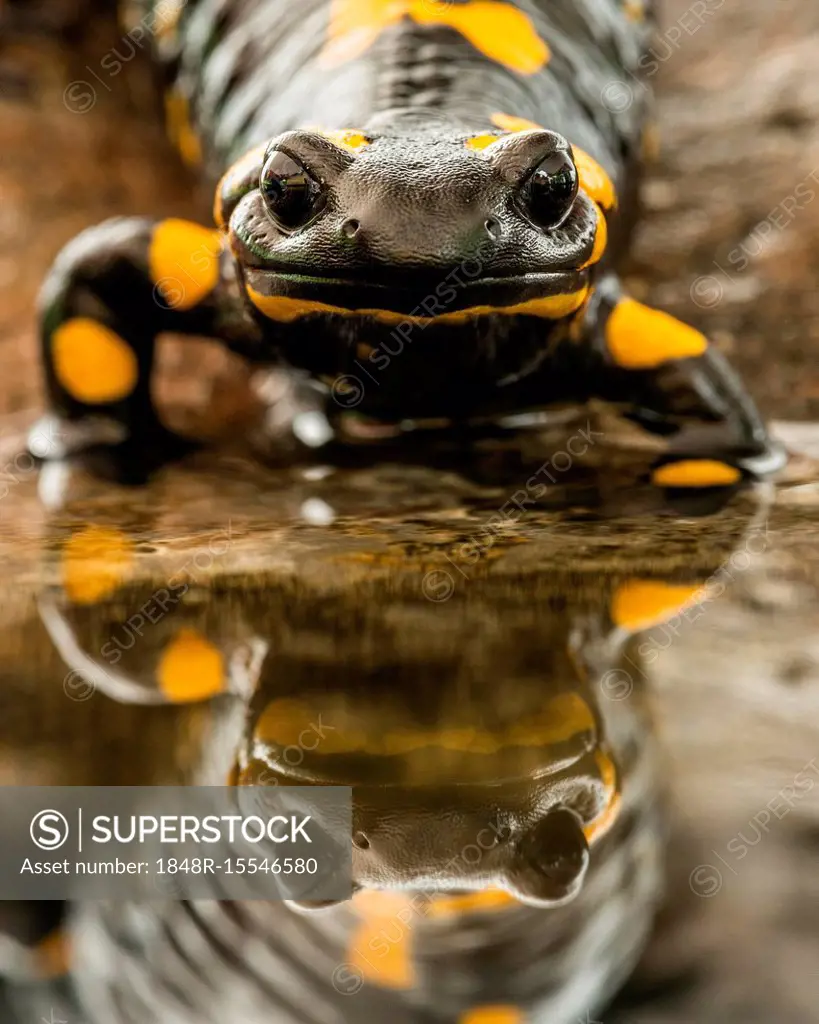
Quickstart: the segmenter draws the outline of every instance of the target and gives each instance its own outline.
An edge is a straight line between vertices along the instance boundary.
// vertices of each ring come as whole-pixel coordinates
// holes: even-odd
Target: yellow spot
[[[614,186],[609,176],[599,163],[583,150],[575,146],[571,146],[580,186],[585,193],[606,211],[616,206],[616,195]]]
[[[50,933],[38,943],[35,949],[40,978],[58,978],[67,974],[70,967],[70,960],[71,946],[69,937],[63,930],[59,929]]]
[[[695,357],[703,354],[707,348],[707,339],[698,331],[664,312],[652,309],[630,298],[623,298],[617,303],[606,324],[605,333],[608,349],[617,365],[629,369],[646,369],[655,368],[670,360]]]
[[[328,40],[320,55],[321,62],[327,67],[336,66],[358,58],[370,48],[387,28],[407,18],[422,26],[445,26],[459,32],[480,52],[490,59],[524,75],[534,74],[545,66],[550,56],[549,48],[537,33],[530,17],[512,4],[498,0],[468,0],[464,3],[452,3],[448,0],[332,0]]]
[[[327,42],[319,55],[320,62],[326,67],[338,66],[358,58],[374,44],[384,30],[400,21],[408,14],[409,0],[332,0]]]
[[[466,148],[478,151],[484,150],[496,142],[502,137],[496,134],[485,134],[472,137],[465,141]]]
[[[225,228],[225,220],[223,208],[224,197],[226,192],[239,183],[258,166],[260,171],[262,161],[268,144],[263,144],[256,147],[238,159],[225,173],[216,187],[213,212],[214,220],[219,228]]]
[[[657,126],[654,122],[646,124],[641,139],[640,151],[641,157],[646,163],[657,163],[661,153],[661,137]]]
[[[674,488],[691,488],[725,486],[733,485],[741,479],[741,472],[735,467],[720,461],[702,459],[704,460],[684,460],[667,464],[656,469],[652,475],[652,482],[658,486]]]
[[[605,802],[603,808],[596,817],[583,828],[584,835],[590,845],[602,838],[611,828],[618,818],[621,806],[621,798],[618,787],[617,771],[613,762],[606,754],[598,750],[594,756],[600,773],[605,795]]]
[[[385,988],[404,990],[412,988],[417,980],[412,958],[412,926],[415,922],[414,898],[404,894],[384,892],[359,893],[354,899],[353,906],[361,921],[351,934],[347,960],[360,979]]]
[[[190,106],[187,97],[180,93],[172,90],[166,94],[165,99],[166,129],[170,140],[179,153],[184,163],[190,167],[196,168],[202,164],[202,150],[201,143],[191,124],[190,113]]]
[[[454,4],[447,0],[413,0],[409,5],[411,17],[420,25],[443,25],[454,29],[464,35],[475,48],[490,59],[522,75],[531,75],[541,70],[549,62],[550,50],[537,33],[529,16],[512,4],[490,0],[470,0],[462,4]]]
[[[168,219],[157,224],[153,231],[149,252],[149,269],[152,280],[163,299],[172,309],[185,310],[193,308],[213,290],[219,279],[219,257],[222,246],[222,238],[220,232],[180,219]]]
[[[496,889],[487,889],[482,891],[456,895],[442,895],[434,897],[427,910],[427,915],[431,918],[444,918],[457,917],[463,914],[502,911],[521,906],[519,901],[504,891]]]
[[[367,317],[388,325],[407,323],[427,324],[432,323],[463,323],[481,315],[528,315],[552,319],[560,319],[577,311],[585,300],[588,289],[584,287],[581,291],[529,300],[515,305],[498,307],[478,306],[455,311],[430,318],[377,309],[349,309],[311,300],[279,296],[264,296],[248,284],[247,292],[254,305],[266,316],[278,322],[290,323],[303,317],[319,313],[351,317]]]
[[[493,114],[491,118],[492,123],[503,131],[515,133],[530,130],[543,130],[543,127],[535,122],[530,120],[498,112]]]
[[[161,690],[171,703],[189,703],[208,699],[224,691],[226,682],[222,654],[217,648],[193,629],[182,629],[164,651],[157,668],[157,679]]]
[[[89,318],[73,318],[58,326],[51,337],[52,358],[55,374],[59,382],[74,399],[90,404],[101,404],[121,400],[132,392],[137,382],[139,372],[136,356],[127,342],[111,329]]]
[[[595,264],[601,260],[606,250],[608,238],[608,231],[606,218],[601,207],[595,202],[594,207],[596,212],[597,222],[594,241],[592,251],[587,261],[582,265],[580,269],[584,269]]]
[[[612,620],[617,626],[630,631],[637,631],[649,628],[666,620],[676,613],[687,604],[695,600],[702,586],[668,584],[660,581],[635,579],[626,582],[618,586],[612,598],[611,611]]]
[[[347,149],[351,151],[356,151],[371,144],[371,139],[361,132],[353,129],[330,130],[318,129],[319,133],[339,147]]]
[[[580,187],[588,196],[606,211],[616,206],[616,193],[610,177],[600,164],[582,149],[572,146],[573,156],[578,175]],[[532,130],[543,130],[543,126],[529,120],[498,112],[491,115],[491,121],[497,127],[505,131],[515,133]]]
[[[524,1024],[525,1020],[523,1013],[519,1008],[509,1005],[490,1005],[474,1008],[460,1015],[457,1024]]]
[[[644,0],[624,0],[624,13],[627,19],[638,23],[645,20],[645,5]]]
[[[61,561],[62,579],[64,590],[71,601],[78,604],[92,604],[107,596],[119,587],[129,572],[134,561],[132,543],[122,532],[112,527],[90,525],[70,536],[63,547]]]

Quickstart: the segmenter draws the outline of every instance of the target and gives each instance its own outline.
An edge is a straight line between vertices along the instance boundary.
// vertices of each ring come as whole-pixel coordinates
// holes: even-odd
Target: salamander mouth
[[[314,314],[362,317],[382,322],[423,321],[460,322],[480,316],[497,315],[528,315],[550,319],[560,319],[577,311],[586,300],[589,288],[587,272],[581,271],[564,271],[501,277],[485,277],[468,280],[462,270],[420,275],[410,272],[399,285],[375,282],[365,277],[335,277],[288,271],[245,268],[245,279],[248,295],[255,306],[270,319],[289,322]]]

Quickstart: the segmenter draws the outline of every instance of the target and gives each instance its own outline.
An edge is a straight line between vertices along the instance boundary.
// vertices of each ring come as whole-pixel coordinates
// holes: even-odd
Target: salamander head
[[[354,319],[361,328],[356,337],[374,348],[398,326],[409,323],[468,330],[475,349],[475,322],[508,321],[519,313],[555,323],[576,314],[588,297],[591,267],[600,259],[605,242],[605,219],[598,202],[584,189],[573,149],[563,137],[544,129],[484,135],[421,133],[414,136],[356,132],[289,131],[247,155],[222,179],[216,201],[216,219],[228,233],[231,249],[240,266],[249,300],[264,319],[282,325],[311,317],[311,331],[321,333],[320,320]],[[305,367],[323,373],[343,372],[339,364]]]

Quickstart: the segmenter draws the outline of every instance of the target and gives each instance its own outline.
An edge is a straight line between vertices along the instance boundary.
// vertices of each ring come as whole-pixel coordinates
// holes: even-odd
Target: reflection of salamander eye
[[[297,160],[282,151],[274,150],[268,155],[261,172],[259,186],[268,210],[278,226],[285,231],[291,231],[307,223],[318,211],[321,192],[319,184]]]
[[[537,226],[544,228],[552,228],[557,226],[568,216],[578,192],[578,177],[576,168],[569,152],[561,149],[552,153],[541,161],[524,184],[522,198],[526,213]]]

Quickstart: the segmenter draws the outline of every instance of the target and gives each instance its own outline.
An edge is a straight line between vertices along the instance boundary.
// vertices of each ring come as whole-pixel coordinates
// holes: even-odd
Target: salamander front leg
[[[737,482],[744,476],[758,477],[777,471],[786,463],[785,449],[771,438],[753,402],[724,358],[711,347],[703,334],[667,314],[649,308],[623,295],[617,279],[610,275],[599,286],[588,313],[592,387],[594,395],[625,407],[627,416],[651,432],[667,437],[668,448],[653,470],[654,483],[673,488],[726,486]]]
[[[156,467],[189,451],[195,444],[171,432],[160,422],[150,391],[156,337],[162,332],[215,336],[228,322],[241,320],[241,306],[231,288],[231,263],[218,232],[182,220],[115,219],[88,230],[69,243],[56,260],[41,293],[41,344],[50,414],[30,432],[29,445],[33,455],[49,460],[80,454],[90,458],[94,467],[124,482],[141,482]]]

